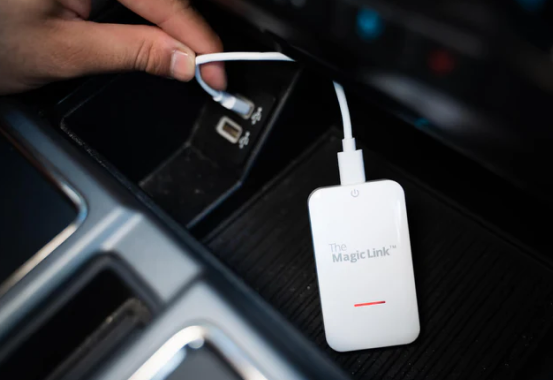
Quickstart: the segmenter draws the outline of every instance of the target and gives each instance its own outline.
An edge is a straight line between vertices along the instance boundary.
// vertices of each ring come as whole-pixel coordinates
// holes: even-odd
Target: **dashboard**
[[[553,117],[548,109],[553,99],[553,2],[544,0],[476,1],[464,0],[432,1],[326,0],[213,0],[280,40],[287,53],[304,58],[339,77],[359,92],[426,132],[520,186],[545,199],[553,188],[553,182],[542,175],[552,157],[546,147],[546,141],[551,141]]]

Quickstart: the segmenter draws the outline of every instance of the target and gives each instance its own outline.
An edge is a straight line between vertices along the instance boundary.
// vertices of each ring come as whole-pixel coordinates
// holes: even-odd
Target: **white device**
[[[311,195],[308,201],[325,332],[327,341],[330,347],[340,352],[406,344],[413,342],[418,337],[420,329],[414,275],[404,193],[402,187],[393,180],[378,181],[317,189]]]
[[[337,154],[341,186],[322,188],[313,192],[308,200],[323,317],[327,342],[331,348],[340,352],[406,344],[413,342],[419,335],[420,328],[404,192],[398,183],[388,180],[365,182],[365,175],[362,151],[356,148],[346,96],[341,84],[334,84],[342,116],[344,135],[342,142],[343,151]],[[196,80],[221,105],[245,118],[250,116],[255,105],[235,95],[213,89],[202,80],[200,66],[208,62],[241,60],[250,61],[294,61],[289,57],[277,52],[263,53],[236,52],[201,55],[196,58]],[[222,121],[216,129],[233,144],[240,133],[236,127]]]

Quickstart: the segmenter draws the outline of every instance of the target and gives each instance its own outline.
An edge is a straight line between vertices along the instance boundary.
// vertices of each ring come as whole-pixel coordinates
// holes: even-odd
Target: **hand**
[[[92,0],[0,0],[0,94],[19,92],[38,87],[50,82],[94,73],[128,71],[144,71],[152,74],[171,77],[185,82],[193,78],[195,67],[195,54],[220,52],[223,48],[220,40],[201,16],[193,10],[187,0],[119,0],[123,5],[158,26],[105,24],[86,21],[90,13]],[[227,85],[223,65],[216,63],[202,66],[202,75],[205,81],[215,88],[222,89]]]

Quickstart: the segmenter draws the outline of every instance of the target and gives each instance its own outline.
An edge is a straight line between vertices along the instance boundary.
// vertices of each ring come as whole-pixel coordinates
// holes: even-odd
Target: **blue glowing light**
[[[420,128],[424,128],[430,126],[430,123],[427,119],[423,118],[419,118],[414,121],[414,123],[415,127]]]
[[[368,9],[360,9],[357,15],[357,31],[360,37],[366,40],[373,40],[379,37],[382,33],[384,29],[384,24],[381,17],[378,12]]]
[[[521,7],[525,9],[526,11],[533,12],[540,11],[543,7],[545,4],[546,0],[517,0],[517,1]]]

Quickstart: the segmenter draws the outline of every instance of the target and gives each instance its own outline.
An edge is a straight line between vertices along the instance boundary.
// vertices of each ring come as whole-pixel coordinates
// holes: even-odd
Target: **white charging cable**
[[[204,81],[201,75],[200,66],[205,63],[225,61],[284,61],[293,62],[294,60],[284,54],[276,52],[231,52],[229,53],[223,53],[207,54],[196,57],[196,68],[195,75],[196,79],[203,89],[214,98],[212,99],[219,103],[224,107],[244,117],[248,117],[252,113],[254,106],[252,103],[224,91],[215,90]],[[337,95],[342,117],[344,136],[342,141],[343,151],[338,153],[338,159],[341,185],[347,185],[365,182],[365,174],[362,150],[356,149],[356,144],[352,134],[352,128],[350,115],[345,93],[341,85],[334,82],[335,91]]]

